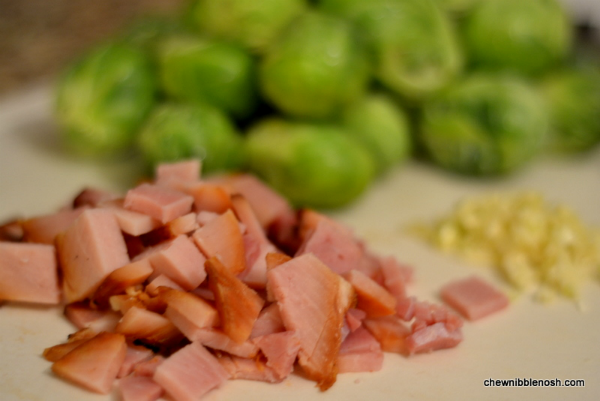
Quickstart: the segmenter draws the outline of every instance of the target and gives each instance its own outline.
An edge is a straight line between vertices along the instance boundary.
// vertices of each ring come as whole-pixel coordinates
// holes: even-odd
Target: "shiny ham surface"
[[[439,291],[444,302],[460,313],[461,315],[470,320],[477,320],[506,308],[509,304],[509,300],[507,296],[479,277],[473,276],[449,283]]]
[[[105,394],[116,391],[124,401],[153,401],[159,399],[198,401],[206,394],[236,379],[279,383],[297,372],[324,392],[345,372],[375,372],[383,368],[384,353],[390,352],[413,358],[418,354],[457,346],[462,340],[462,320],[447,307],[409,296],[406,284],[411,281],[413,271],[392,257],[375,254],[350,228],[315,210],[293,210],[289,203],[255,177],[244,174],[216,177],[207,180],[200,176],[201,164],[193,160],[157,166],[156,179],[139,185],[121,197],[95,190],[83,191],[71,205],[56,214],[13,223],[16,234],[3,235],[0,244],[0,300],[61,305],[75,331],[66,342],[45,348],[43,355],[56,375],[94,392]],[[490,308],[489,301],[475,303],[463,294],[464,286],[446,287],[446,301],[460,312],[461,304],[473,317]],[[466,286],[481,295],[481,286],[470,284]]]

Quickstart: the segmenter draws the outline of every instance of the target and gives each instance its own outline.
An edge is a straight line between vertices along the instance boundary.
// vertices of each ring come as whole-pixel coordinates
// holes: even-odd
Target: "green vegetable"
[[[420,136],[423,144],[430,157],[437,163],[445,168],[466,174],[487,175],[509,173],[522,166],[539,153],[547,134],[548,124],[548,116],[540,94],[528,83],[517,77],[478,74],[471,76],[456,84],[437,99],[424,107]]]
[[[345,205],[358,197],[367,187],[374,176],[375,166],[371,155],[346,132],[342,129],[332,125],[289,122],[281,119],[269,119],[258,123],[248,131],[246,146],[249,167],[268,183],[287,197],[297,207],[331,208]]]
[[[570,52],[572,37],[572,24],[558,0],[487,0],[481,2],[466,20],[465,27],[465,45],[471,60],[477,67],[493,70],[505,70],[532,75],[543,72],[563,59]]]
[[[206,104],[180,104],[171,103],[158,106],[152,113],[142,129],[138,139],[138,145],[143,158],[149,166],[153,167],[159,163],[192,158],[198,158],[202,160],[202,171],[208,173],[223,170],[232,170],[242,167],[244,162],[243,147],[243,140],[228,117],[218,109]]]
[[[543,92],[549,107],[552,126],[549,142],[549,148],[555,151],[566,152],[581,152],[592,148],[600,142],[600,70],[593,68],[569,68],[553,74],[543,81]]]
[[[236,118],[243,118],[251,114],[256,105],[256,80],[255,63],[251,55],[240,47],[236,45],[190,35],[174,35],[163,40],[158,44],[157,53],[160,82],[167,95],[174,99],[182,101],[195,101],[206,102],[224,110]]]
[[[320,5],[323,10],[351,20],[356,23],[364,35],[371,50],[375,65],[375,76],[388,88],[413,101],[420,101],[432,95],[451,82],[462,69],[462,57],[457,37],[448,15],[444,14],[431,0],[321,0]]]
[[[343,124],[347,131],[369,151],[376,163],[378,173],[382,173],[394,165],[407,159],[410,155],[412,146],[410,129],[407,114],[390,97],[382,93],[372,93],[347,108],[343,114]]]
[[[289,116],[312,119],[321,119],[331,117],[342,107],[361,97],[365,93],[369,79],[368,57],[349,23],[341,19],[316,12],[307,12],[293,22],[267,52],[260,66],[259,76],[262,92],[266,99],[281,111]]]
[[[456,14],[461,15],[469,12],[479,3],[486,0],[433,0],[437,5],[445,11]]]
[[[231,40],[243,45],[255,53],[262,54],[285,27],[292,20],[305,10],[307,5],[305,0],[196,0],[192,5],[188,17],[201,32],[205,32],[218,38]]]
[[[56,118],[61,128],[60,133],[67,148],[74,153],[86,156],[108,156],[125,150],[133,143],[136,132],[155,102],[156,87],[154,74],[149,61],[143,52],[133,47],[123,44],[109,43],[93,49],[89,53],[69,67],[60,78],[56,91]]]
[[[121,40],[133,46],[143,49],[151,55],[155,54],[157,45],[163,38],[177,34],[184,34],[190,30],[178,19],[167,16],[153,16],[139,19],[135,21],[130,25],[126,27],[125,31],[121,35]]]

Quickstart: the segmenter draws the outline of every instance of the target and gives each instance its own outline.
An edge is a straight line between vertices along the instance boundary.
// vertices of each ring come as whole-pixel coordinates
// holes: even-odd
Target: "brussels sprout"
[[[341,128],[331,125],[312,123],[296,123],[278,119],[267,119],[250,128],[246,141],[246,147],[249,168],[256,173],[277,190],[283,194],[297,207],[330,208],[342,206],[357,198],[366,188],[374,176],[375,166],[370,154]]]
[[[198,0],[193,2],[188,17],[194,25],[202,31],[219,38],[231,40],[243,45],[255,53],[262,54],[270,44],[292,19],[301,14],[308,7],[305,0]]]
[[[548,115],[540,95],[531,84],[519,78],[507,76],[485,75],[480,74],[468,77],[462,82],[457,83],[438,98],[424,107],[420,136],[425,149],[434,161],[445,168],[466,174],[487,175],[509,173],[522,166],[537,154],[543,145],[548,129]]]
[[[451,82],[462,69],[462,57],[456,33],[448,15],[444,14],[431,0],[321,0],[321,9],[352,20],[360,27],[365,36],[373,55],[375,66],[375,75],[385,86],[410,100],[419,101],[433,94]]]
[[[106,156],[123,151],[132,145],[136,132],[155,102],[156,85],[154,73],[146,56],[142,51],[124,44],[109,43],[95,48],[68,68],[60,78],[56,90],[56,117],[61,129],[60,133],[67,149],[77,154],[88,156]]]
[[[243,149],[243,140],[228,117],[218,109],[206,104],[181,104],[169,103],[160,105],[155,108],[142,128],[138,140],[138,145],[143,158],[151,168],[161,162],[169,162],[183,159],[196,158],[201,159],[203,172],[211,172],[223,170],[234,170],[240,168],[244,165]]]
[[[251,55],[238,46],[228,43],[220,42],[191,35],[175,35],[164,39],[158,44],[157,51],[158,71],[161,84],[166,93],[173,98],[182,101],[199,101],[211,104],[229,113],[236,118],[243,118],[249,115],[256,106],[255,69],[255,63]]]
[[[468,17],[465,23],[465,44],[468,55],[473,63],[480,68],[495,70],[506,70],[531,75],[543,72],[566,56],[570,50],[572,38],[572,24],[558,0],[487,0],[481,2]]]
[[[269,50],[261,62],[259,73],[260,84],[264,97],[281,111],[291,116],[315,119],[331,117],[339,108],[361,97],[366,90],[369,77],[368,59],[363,47],[357,39],[351,26],[347,21],[315,12],[307,12],[293,22]]]
[[[349,134],[362,144],[372,155],[376,163],[378,173],[382,173],[395,164],[404,161],[409,157],[411,150],[411,135],[407,114],[390,97],[382,93],[374,93],[367,96],[346,109],[343,114],[342,121]]]
[[[551,120],[551,131],[549,141],[549,148],[555,151],[566,152],[580,152],[590,149],[600,142],[600,71],[592,68],[569,68],[553,74],[545,79],[542,85],[543,93],[548,104]]]

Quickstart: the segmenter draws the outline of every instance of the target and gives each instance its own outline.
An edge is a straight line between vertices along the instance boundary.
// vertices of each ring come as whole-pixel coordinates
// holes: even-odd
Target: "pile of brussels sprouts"
[[[453,172],[482,176],[501,175],[516,171],[542,152],[583,152],[600,142],[600,69],[592,57],[581,57],[575,46],[573,22],[557,0],[195,0],[186,5],[179,16],[148,18],[131,25],[121,35],[97,46],[66,69],[58,82],[56,115],[66,147],[74,153],[85,156],[139,155],[148,168],[162,162],[201,157],[203,174],[231,171],[251,171],[264,179],[298,207],[335,208],[355,200],[377,177],[411,157],[421,157]]]

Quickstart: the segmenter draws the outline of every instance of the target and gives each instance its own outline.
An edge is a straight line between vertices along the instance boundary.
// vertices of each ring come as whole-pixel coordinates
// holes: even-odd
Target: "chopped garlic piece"
[[[574,211],[563,205],[551,205],[537,192],[524,192],[513,194],[493,194],[462,200],[449,215],[430,225],[419,226],[415,233],[443,251],[459,255],[471,262],[494,267],[518,291],[536,290],[535,299],[547,303],[558,295],[577,299],[579,289],[583,283],[600,276],[600,231],[586,227]]]

